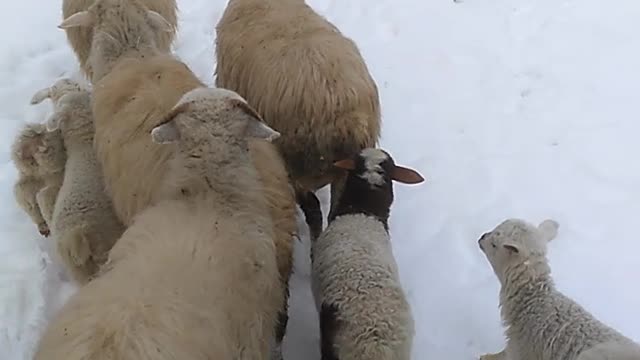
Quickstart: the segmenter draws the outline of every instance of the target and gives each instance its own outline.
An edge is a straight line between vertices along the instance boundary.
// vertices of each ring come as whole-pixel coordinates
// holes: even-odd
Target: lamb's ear
[[[180,138],[180,133],[176,125],[174,120],[170,121],[162,124],[155,127],[151,132],[152,141],[158,144],[167,144],[177,142]]]
[[[418,172],[414,170],[409,168],[396,165],[393,170],[391,174],[391,178],[396,181],[407,184],[416,184],[420,183],[424,181],[424,179]]]
[[[345,159],[334,162],[333,165],[334,166],[341,169],[348,170],[354,170],[355,168],[355,162],[353,159],[349,158]]]
[[[520,251],[518,246],[514,244],[504,244],[503,247],[504,248],[511,254],[518,254]]]
[[[40,103],[51,96],[51,88],[47,87],[36,92],[33,96],[30,102],[31,105],[39,104]]]
[[[174,30],[173,26],[160,14],[157,12],[150,10],[148,10],[148,14],[149,18],[153,25],[157,27],[159,29],[166,32],[173,32]]]
[[[51,115],[49,117],[46,121],[45,125],[48,132],[52,132],[57,130],[60,128],[60,124],[65,120],[68,113],[67,111],[61,110],[63,111],[57,110]]]
[[[559,223],[550,219],[548,219],[543,221],[538,225],[538,229],[542,236],[544,241],[548,242],[552,241],[557,235],[559,227]]]
[[[94,25],[95,21],[93,14],[88,11],[81,11],[74,14],[63,20],[63,22],[57,28],[64,29],[76,27],[89,27]]]
[[[229,102],[235,107],[239,109],[248,115],[244,135],[248,137],[256,138],[271,142],[275,140],[281,136],[281,134],[267,125],[259,114],[253,108],[243,101],[236,99],[230,99]]]

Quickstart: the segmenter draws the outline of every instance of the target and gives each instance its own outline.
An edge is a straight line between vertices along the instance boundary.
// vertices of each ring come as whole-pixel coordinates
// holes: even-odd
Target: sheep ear
[[[543,221],[539,224],[538,228],[541,233],[543,238],[546,242],[550,242],[551,241],[556,237],[558,232],[559,226],[558,222],[555,221],[550,219],[548,219]]]
[[[517,254],[520,252],[518,247],[516,245],[512,244],[504,244],[503,247],[504,248],[511,254]]]
[[[173,26],[161,15],[157,12],[150,10],[147,11],[149,18],[153,25],[160,29],[161,30],[167,32],[173,32],[174,30]]]
[[[82,11],[74,14],[65,19],[58,27],[59,28],[64,29],[76,27],[89,27],[93,25],[95,21],[93,16],[90,12],[86,11]]]
[[[177,142],[180,138],[180,133],[174,121],[170,121],[155,127],[151,132],[152,141],[158,144],[167,144]]]
[[[337,161],[333,163],[333,166],[346,170],[354,170],[355,168],[355,161],[352,159],[342,159],[344,160]]]
[[[238,108],[248,116],[247,123],[243,134],[247,137],[257,138],[270,142],[275,140],[281,136],[281,134],[267,125],[257,111],[250,106],[246,102],[236,99],[230,99],[229,101],[233,107]]]
[[[45,100],[45,99],[50,98],[51,92],[51,88],[48,87],[40,90],[35,93],[32,98],[30,102],[31,105],[39,104],[40,103]]]
[[[245,136],[250,137],[261,139],[266,141],[271,142],[275,140],[281,136],[281,134],[268,126],[265,123],[255,119],[249,119],[245,131]]]
[[[396,165],[393,170],[391,174],[392,180],[398,181],[402,183],[409,184],[417,184],[423,182],[424,178],[416,171],[412,169],[406,167],[398,166]]]
[[[61,122],[64,121],[65,116],[66,112],[62,111],[56,111],[47,119],[45,124],[47,132],[52,132],[58,130],[60,127]]]

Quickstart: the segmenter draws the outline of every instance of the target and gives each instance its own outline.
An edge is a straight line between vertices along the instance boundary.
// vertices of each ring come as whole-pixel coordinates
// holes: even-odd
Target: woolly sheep
[[[168,52],[173,41],[177,30],[177,6],[175,0],[141,0],[141,2],[151,10],[158,13],[167,21],[170,26],[164,31],[157,31],[155,34],[155,42],[159,49],[163,51]],[[65,31],[69,42],[75,53],[80,64],[81,69],[85,76],[90,79],[94,78],[93,73],[92,65],[89,59],[92,47],[94,36],[93,28],[85,26],[81,27],[76,26],[70,27],[65,27]],[[63,0],[62,11],[64,19],[68,19],[73,15],[87,11],[97,0]]]
[[[302,0],[230,0],[216,28],[216,86],[233,90],[245,98],[263,117],[267,123],[283,135],[275,142],[284,158],[293,181],[299,203],[306,216],[312,238],[316,238],[322,230],[322,213],[313,192],[331,182],[332,210],[344,180],[332,166],[333,162],[356,153],[364,148],[376,145],[380,135],[380,109],[378,89],[355,43],[344,35],[331,23],[319,15]]]
[[[174,360],[237,359],[267,360],[282,299],[270,221],[266,202],[260,190],[257,171],[252,166],[246,137],[269,139],[279,135],[259,121],[245,102],[216,89],[198,89],[185,95],[161,124],[150,131],[153,141],[176,150],[171,162],[172,172],[163,182],[162,194],[167,198],[141,212],[112,249],[109,262],[101,275],[74,294],[50,324],[39,344],[35,359],[59,360],[102,359]]]
[[[57,195],[64,177],[64,166],[66,159],[66,153],[60,132],[48,133],[44,124],[29,123],[24,126],[15,139],[11,149],[11,157],[18,170],[18,178],[14,186],[14,196],[18,204],[27,214],[36,225],[40,233],[46,237],[50,235],[50,223]]]
[[[500,293],[501,314],[506,327],[507,346],[503,352],[481,356],[484,360],[600,360],[606,359],[625,360],[640,359],[640,346],[630,340],[593,317],[586,309],[556,290],[546,256],[548,242],[556,237],[559,226],[555,220],[546,220],[535,226],[519,219],[507,219],[493,230],[482,235],[478,242],[481,249],[486,256],[502,286]]]
[[[335,167],[349,170],[344,190],[337,202],[333,216],[327,228],[316,241],[312,242],[311,254],[312,266],[312,289],[320,315],[322,360],[337,359],[362,360],[409,360],[414,336],[414,324],[410,308],[400,283],[397,266],[392,252],[387,223],[393,198],[392,180],[411,184],[423,182],[423,178],[413,170],[396,165],[390,155],[382,149],[368,148],[361,151],[357,156],[336,162]]]
[[[77,11],[75,4],[66,4],[62,6],[69,12],[76,10],[73,14],[66,17],[59,27],[66,30],[73,47],[77,52],[81,64],[86,74],[91,74],[91,79],[94,84],[111,71],[118,61],[124,58],[143,58],[152,54],[167,53],[176,31],[176,8],[175,1],[123,0],[93,0],[93,4],[84,10]],[[83,8],[90,3],[85,0],[77,4],[79,8]],[[158,12],[151,10],[155,8],[167,14],[169,21]],[[155,5],[147,7],[146,3]]]
[[[148,206],[156,202],[159,186],[167,171],[167,160],[173,152],[172,146],[157,146],[145,135],[164,118],[174,104],[187,92],[204,85],[186,65],[169,54],[157,54],[158,47],[154,45],[154,23],[163,24],[162,20],[150,18],[137,24],[143,29],[133,31],[135,37],[122,30],[117,38],[118,47],[133,49],[141,44],[148,44],[146,57],[124,57],[120,60],[115,60],[114,70],[96,83],[94,94],[94,110],[96,130],[95,146],[99,160],[103,168],[107,188],[112,197],[117,215],[126,225],[130,225],[134,216]],[[288,283],[292,267],[292,240],[297,227],[295,201],[290,184],[284,180],[288,177],[282,158],[273,144],[259,139],[251,139],[249,143],[252,160],[259,173],[274,224],[276,246],[282,282],[288,295]],[[97,15],[93,16],[98,21],[70,21],[64,26],[104,28],[121,27],[119,18],[132,14],[144,13],[144,7],[136,2],[117,3],[98,0],[97,4],[102,4],[100,9],[93,7],[92,11],[111,11],[111,17]],[[101,43],[115,45],[114,39],[94,38],[94,45],[99,48]],[[286,301],[279,332],[282,336],[287,322]]]
[[[58,252],[74,279],[81,284],[87,283],[97,272],[107,259],[109,250],[124,231],[124,227],[116,217],[110,200],[104,189],[102,173],[93,149],[94,128],[90,92],[71,79],[61,79],[52,86],[47,93],[54,103],[55,110],[48,120],[46,126],[49,131],[60,131],[63,139],[67,154],[63,183],[58,194],[51,222],[51,229],[57,244]],[[44,94],[39,100],[44,100]]]

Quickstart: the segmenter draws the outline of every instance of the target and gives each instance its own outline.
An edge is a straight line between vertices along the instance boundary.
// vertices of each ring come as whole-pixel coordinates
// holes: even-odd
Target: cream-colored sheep
[[[141,2],[151,10],[161,15],[172,26],[166,31],[158,31],[155,33],[156,39],[156,45],[163,51],[169,51],[177,30],[177,8],[175,0],[141,0]],[[93,79],[93,71],[89,60],[94,34],[92,27],[69,27],[65,29],[67,38],[79,61],[82,71],[89,79]],[[62,12],[65,19],[73,15],[87,10],[97,0],[63,0]]]
[[[172,22],[168,21],[159,13],[146,6],[147,1],[137,0],[94,0],[92,5],[86,10],[76,12],[66,18],[59,26],[67,31],[76,31],[79,36],[73,39],[78,42],[74,47],[79,54],[85,52],[85,46],[89,43],[90,50],[84,61],[85,55],[79,56],[81,63],[91,75],[91,79],[94,84],[111,71],[118,62],[125,58],[143,58],[160,53],[168,53],[170,45],[175,33],[175,2],[163,0],[157,3],[159,8],[170,14]]]
[[[109,262],[101,275],[74,294],[49,325],[40,342],[35,359],[60,360],[100,359],[173,360],[247,359],[266,360],[282,300],[271,223],[265,199],[248,151],[247,137],[270,139],[278,134],[259,121],[245,102],[226,92],[199,89],[186,95],[160,125],[147,134],[157,142],[174,150],[171,175],[165,178],[161,192],[168,198],[141,212],[112,249]]]
[[[423,181],[423,177],[414,170],[396,165],[392,157],[381,149],[367,148],[350,158],[337,162],[335,167],[349,170],[344,191],[337,200],[334,215],[327,228],[316,241],[312,241],[311,253],[312,263],[312,291],[319,311],[322,359],[379,360],[410,360],[414,334],[414,321],[410,307],[399,279],[398,268],[392,251],[388,229],[388,220],[393,199],[393,181],[416,184]]]
[[[507,219],[493,230],[482,235],[478,242],[481,249],[485,254],[502,286],[500,294],[501,314],[506,328],[507,347],[499,353],[484,355],[479,359],[490,360],[630,360],[640,359],[640,346],[613,329],[599,321],[584,308],[563,294],[555,288],[546,256],[547,250],[547,243],[555,238],[559,227],[558,223],[552,220],[546,220],[536,226],[519,219]]]
[[[66,159],[66,152],[60,132],[47,132],[44,124],[29,123],[24,126],[15,139],[11,149],[11,157],[18,170],[18,178],[14,186],[14,194],[16,201],[36,225],[40,233],[45,237],[50,235],[50,223],[55,203],[64,175],[64,167]]]
[[[61,132],[67,154],[63,184],[58,194],[51,222],[51,231],[56,241],[59,254],[74,279],[81,284],[87,283],[107,260],[109,250],[124,231],[124,227],[116,216],[111,202],[104,189],[102,172],[96,158],[93,146],[94,131],[90,92],[68,78],[55,83],[48,92],[54,103],[55,110],[48,120],[46,125],[48,130]]]
[[[357,153],[362,149],[376,145],[380,134],[380,109],[378,89],[355,43],[344,35],[331,23],[319,15],[302,0],[230,0],[216,28],[216,85],[236,91],[248,101],[264,118],[267,123],[283,135],[276,142],[283,155],[298,195],[298,201],[307,218],[312,238],[316,238],[322,229],[322,216],[314,191],[331,182],[332,210],[343,180],[332,166],[333,162]]]
[[[114,60],[113,70],[96,84],[94,92],[94,110],[96,130],[95,146],[99,160],[103,168],[107,188],[112,197],[117,215],[127,225],[131,225],[134,216],[157,200],[158,188],[167,173],[167,160],[174,150],[169,146],[159,146],[151,141],[147,135],[166,115],[174,104],[187,92],[204,85],[186,65],[169,54],[157,55],[160,51],[154,40],[154,23],[161,24],[165,22],[155,16],[151,17],[137,16],[139,28],[128,33],[119,20],[132,14],[145,14],[145,8],[137,2],[120,3],[116,0],[98,0],[99,7],[90,9],[97,15],[73,15],[64,27],[93,27],[97,29],[119,29],[112,38],[97,37],[92,41],[96,47],[103,43],[112,49],[102,51],[105,57],[124,52],[114,50],[114,46],[124,49],[138,49],[138,51]],[[275,239],[282,282],[287,285],[292,267],[292,241],[297,227],[295,201],[282,158],[273,144],[259,139],[251,139],[249,145],[253,163],[258,171],[274,222]],[[285,307],[281,315],[282,327],[286,326],[287,312]],[[91,59],[99,58],[92,53]],[[109,17],[100,13],[109,12]],[[139,44],[147,44],[142,49]]]

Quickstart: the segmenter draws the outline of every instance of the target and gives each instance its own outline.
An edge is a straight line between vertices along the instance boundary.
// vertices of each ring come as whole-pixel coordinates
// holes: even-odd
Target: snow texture
[[[561,223],[560,235],[550,246],[550,261],[558,287],[608,324],[640,342],[640,289],[640,262],[637,227],[640,210],[640,161],[629,158],[640,151],[637,98],[640,93],[640,51],[636,43],[640,5],[636,0],[607,3],[600,0],[349,0],[308,0],[311,5],[357,42],[380,88],[383,108],[383,145],[399,163],[420,170],[428,181],[418,186],[398,185],[390,223],[394,249],[416,321],[414,359],[476,359],[480,354],[502,350],[504,340],[498,312],[498,282],[476,243],[479,236],[507,217],[522,217],[534,223],[550,216]],[[9,158],[9,147],[24,121],[42,121],[51,109],[48,105],[29,106],[32,94],[63,76],[78,76],[78,65],[62,31],[55,27],[61,19],[61,0],[0,1],[0,121],[5,128],[0,134],[0,243],[0,360],[28,360],[47,320],[75,290],[62,273],[51,239],[43,239],[13,199],[12,187],[18,173]],[[174,49],[208,85],[213,83],[215,25],[227,1],[180,0],[180,31]],[[289,331],[285,341],[285,359],[319,359],[317,320],[309,287],[308,237],[297,244]],[[325,212],[328,193],[325,188],[321,193]]]

